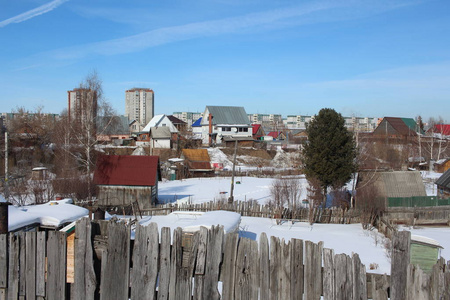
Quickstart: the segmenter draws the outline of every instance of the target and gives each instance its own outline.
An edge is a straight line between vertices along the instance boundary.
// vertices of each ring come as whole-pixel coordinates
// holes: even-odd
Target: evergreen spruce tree
[[[352,173],[357,169],[356,160],[356,145],[352,135],[345,126],[345,121],[343,117],[333,109],[325,108],[320,110],[319,114],[308,124],[306,130],[308,137],[308,141],[304,146],[302,151],[304,170],[307,178],[319,180],[324,193],[323,194],[325,198],[329,187],[340,188],[350,180]]]

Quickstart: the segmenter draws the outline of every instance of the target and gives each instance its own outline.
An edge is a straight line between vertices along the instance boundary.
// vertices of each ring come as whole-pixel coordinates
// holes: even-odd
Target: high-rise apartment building
[[[125,115],[128,117],[129,121],[136,121],[144,126],[149,123],[154,116],[154,94],[153,90],[146,88],[133,88],[125,92]]]
[[[69,120],[73,122],[80,122],[83,124],[88,121],[94,123],[96,119],[97,115],[97,93],[93,90],[81,88],[77,88],[71,91],[68,91],[68,112]]]

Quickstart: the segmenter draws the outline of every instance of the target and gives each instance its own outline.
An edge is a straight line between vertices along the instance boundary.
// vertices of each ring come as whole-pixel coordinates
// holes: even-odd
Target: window
[[[224,131],[231,132],[231,127],[222,127],[222,131]]]
[[[248,128],[244,128],[240,127],[239,129],[238,127],[238,132],[248,132]]]

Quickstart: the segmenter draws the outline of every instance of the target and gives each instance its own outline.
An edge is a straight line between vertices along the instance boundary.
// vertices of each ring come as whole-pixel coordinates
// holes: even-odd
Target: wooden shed
[[[427,273],[431,273],[433,267],[439,259],[440,255],[440,251],[442,247],[436,240],[421,236],[413,235],[411,236],[410,259],[410,263],[419,266],[423,271]]]
[[[147,209],[157,203],[158,187],[158,183],[161,179],[159,156],[107,155],[98,157],[96,169],[94,175],[94,182],[97,186],[98,190],[98,205],[109,207],[121,207],[130,206],[133,204],[138,204],[140,209]]]

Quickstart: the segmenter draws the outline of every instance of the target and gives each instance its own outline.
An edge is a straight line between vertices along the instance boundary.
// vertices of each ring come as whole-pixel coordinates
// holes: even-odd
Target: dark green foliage
[[[308,137],[308,141],[304,146],[302,153],[305,173],[309,178],[317,178],[320,182],[325,192],[330,185],[338,189],[351,179],[351,175],[356,169],[356,145],[352,135],[345,126],[345,120],[341,115],[332,109],[324,108],[319,113],[308,125],[306,130]]]

